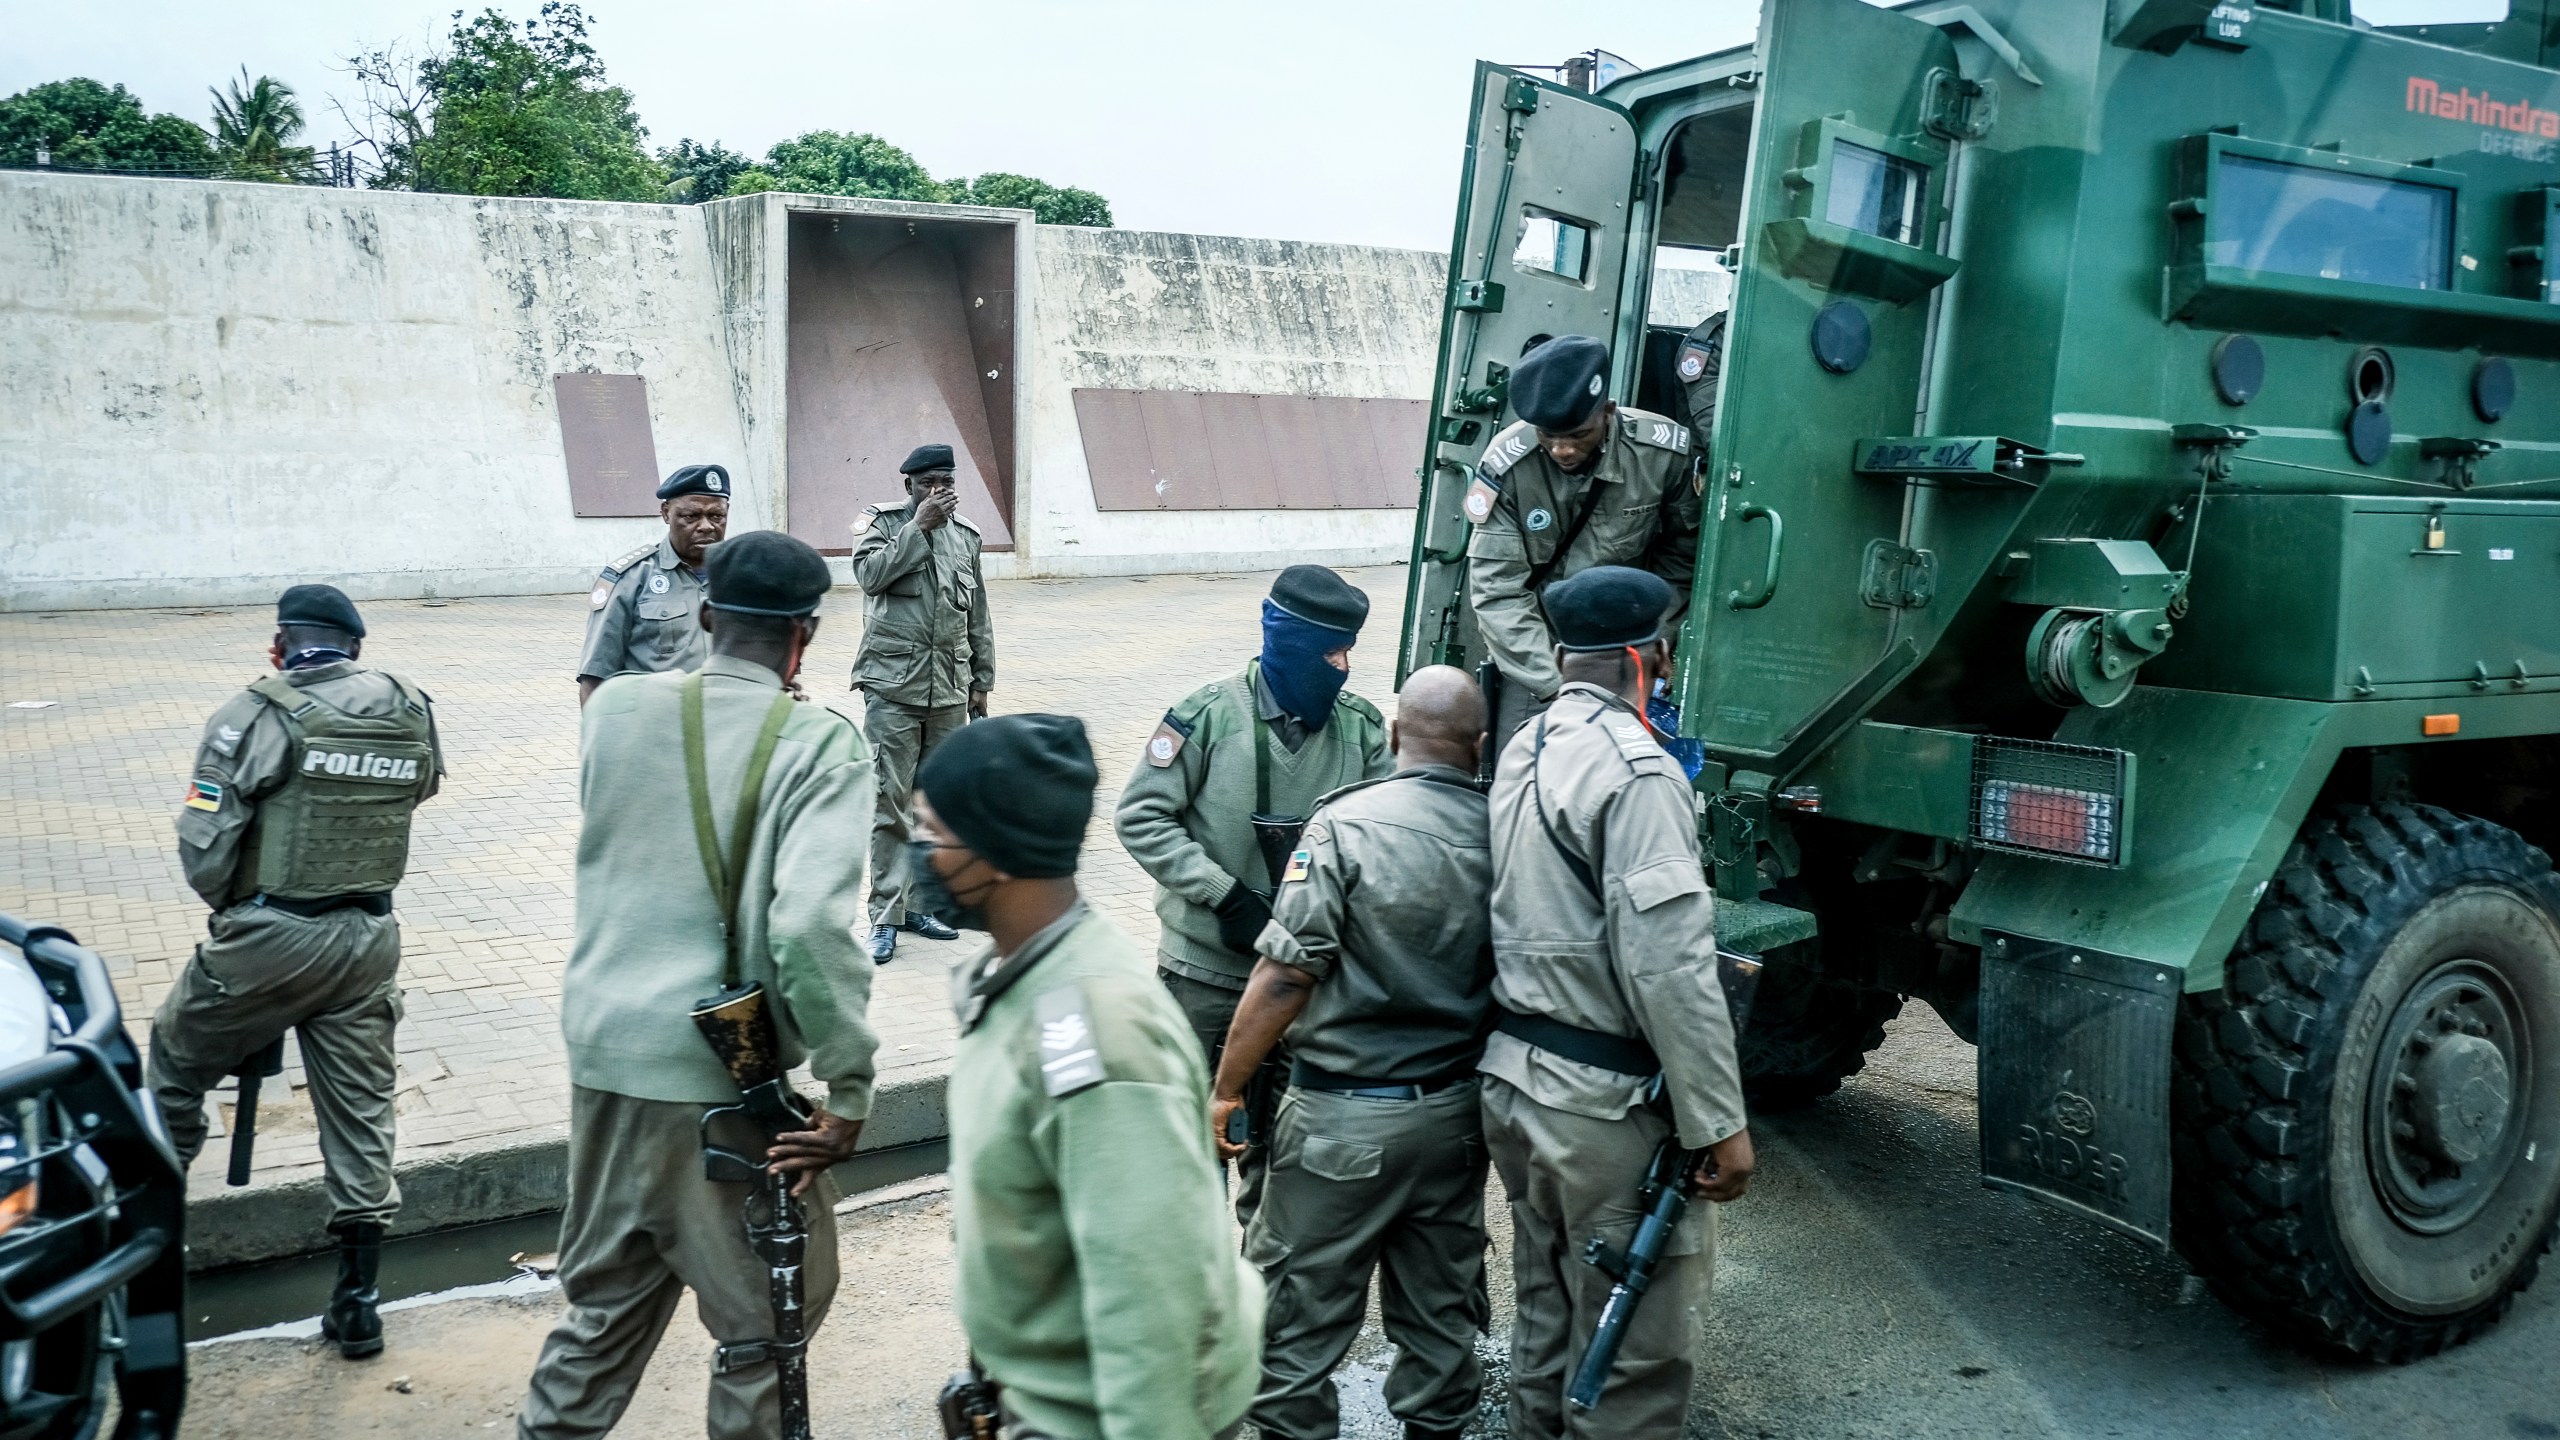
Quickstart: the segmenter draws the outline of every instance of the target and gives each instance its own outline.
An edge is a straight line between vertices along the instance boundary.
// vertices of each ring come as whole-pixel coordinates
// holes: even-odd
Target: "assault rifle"
[[[244,1187],[250,1183],[256,1130],[256,1120],[262,1079],[281,1074],[283,1067],[283,1035],[241,1061],[232,1073],[238,1083],[226,1179],[230,1187]]]
[[[1676,1131],[1658,1145],[1639,1184],[1637,1203],[1640,1218],[1629,1244],[1622,1251],[1595,1235],[1586,1242],[1582,1259],[1612,1277],[1613,1283],[1590,1343],[1568,1390],[1568,1402],[1578,1413],[1596,1409],[1628,1326],[1689,1207],[1688,1182],[1709,1152],[1680,1147]],[[1758,959],[1719,949],[1718,969],[1736,1039],[1745,1025],[1762,964]]]
[[[753,1186],[745,1208],[745,1228],[750,1247],[770,1271],[770,1293],[775,1322],[773,1338],[722,1345],[714,1352],[714,1374],[725,1374],[769,1361],[778,1369],[782,1440],[811,1440],[807,1383],[805,1312],[806,1213],[792,1191],[792,1177],[772,1171],[764,1159],[714,1142],[714,1124],[734,1116],[753,1123],[767,1135],[808,1128],[813,1114],[806,1100],[791,1087],[779,1059],[780,1043],[767,992],[760,983],[728,986],[697,1003],[690,1016],[743,1093],[740,1103],[708,1109],[700,1122],[707,1179]]]

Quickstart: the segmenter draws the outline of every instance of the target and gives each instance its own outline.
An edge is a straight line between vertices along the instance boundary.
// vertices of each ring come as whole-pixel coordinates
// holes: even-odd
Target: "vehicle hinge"
[[[1934,597],[1936,578],[1936,557],[1930,550],[1905,547],[1893,541],[1879,538],[1870,542],[1866,548],[1861,580],[1861,598],[1870,607],[1915,609],[1923,607]]]
[[[1943,139],[1969,141],[1981,139],[1996,123],[1998,108],[1997,84],[1989,80],[1971,80],[1946,67],[1931,68],[1924,80],[1921,123],[1928,132]]]
[[[1498,414],[1507,400],[1508,368],[1499,362],[1487,361],[1485,383],[1480,387],[1463,388],[1452,398],[1449,409],[1458,414]]]

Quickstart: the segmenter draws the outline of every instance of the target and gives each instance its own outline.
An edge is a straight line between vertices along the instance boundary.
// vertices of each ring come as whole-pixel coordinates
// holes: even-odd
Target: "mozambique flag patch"
[[[215,782],[202,779],[191,780],[184,802],[184,808],[209,812],[219,812],[223,798],[223,787]]]
[[[1283,883],[1305,880],[1310,872],[1311,853],[1308,849],[1297,849],[1291,856],[1282,876]]]

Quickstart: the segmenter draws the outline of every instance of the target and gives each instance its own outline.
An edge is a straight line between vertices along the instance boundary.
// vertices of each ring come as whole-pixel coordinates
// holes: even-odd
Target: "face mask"
[[[1347,681],[1347,672],[1335,669],[1325,656],[1354,642],[1355,634],[1305,621],[1268,600],[1264,602],[1264,643],[1260,658],[1264,682],[1281,707],[1312,730],[1321,730],[1331,716],[1335,700]]]
[[[958,929],[984,931],[989,928],[982,904],[964,906],[931,862],[931,856],[938,847],[927,840],[910,840],[907,844],[907,860],[910,877],[906,905],[909,911],[935,915]]]

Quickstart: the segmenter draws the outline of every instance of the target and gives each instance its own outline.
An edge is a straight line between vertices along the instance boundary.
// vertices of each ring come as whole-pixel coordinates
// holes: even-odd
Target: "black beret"
[[[665,501],[691,494],[707,494],[726,500],[731,496],[730,480],[726,469],[716,464],[686,466],[672,473],[655,492],[656,498]]]
[[[1052,878],[1073,875],[1092,811],[1098,775],[1083,721],[1073,716],[1016,713],[967,724],[934,747],[914,778],[945,827],[960,841],[997,868],[1017,878]]]
[[[1649,643],[1660,636],[1664,617],[1676,597],[1672,586],[1654,573],[1624,566],[1598,566],[1577,573],[1550,586],[1544,593],[1544,606],[1558,644],[1567,651],[1603,651]]]
[[[1268,598],[1284,611],[1312,623],[1354,634],[1361,630],[1370,608],[1369,596],[1331,570],[1319,565],[1301,564],[1285,568],[1275,580]]]
[[[1572,429],[1586,421],[1594,408],[1605,400],[1609,350],[1601,341],[1582,335],[1565,335],[1537,346],[1521,359],[1511,373],[1508,394],[1516,415],[1534,426],[1549,431]]]
[[[353,602],[339,588],[326,584],[301,584],[289,588],[278,600],[276,622],[279,626],[298,625],[329,627],[358,638],[366,636],[365,627]]]
[[[948,444],[928,444],[915,447],[899,468],[902,474],[911,475],[929,470],[954,468],[954,451]]]
[[[707,591],[704,603],[712,608],[746,614],[800,616],[813,613],[832,585],[832,574],[818,551],[801,540],[778,531],[762,530],[733,535],[709,547],[704,556]]]

